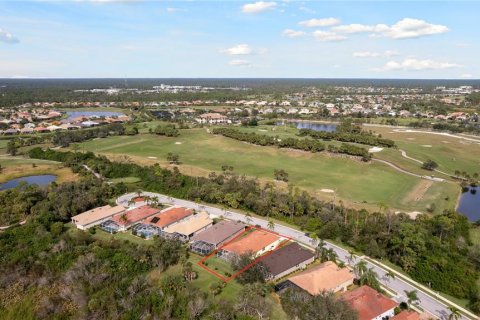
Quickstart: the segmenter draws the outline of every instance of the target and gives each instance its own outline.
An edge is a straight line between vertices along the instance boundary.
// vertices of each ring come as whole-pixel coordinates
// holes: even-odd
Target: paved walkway
[[[462,311],[462,315],[461,319],[478,319],[478,317],[461,307],[452,303],[431,290],[409,278],[375,260],[365,257],[353,256],[351,260],[350,253],[346,250],[330,242],[326,242],[326,247],[331,248],[336,252],[338,259],[348,264],[354,265],[360,261],[365,260],[369,268],[371,268],[377,273],[380,283],[390,291],[396,294],[395,299],[397,302],[406,301],[405,291],[411,291],[416,290],[419,298],[419,306],[426,311],[443,320],[447,320],[450,313],[447,304],[452,305]],[[268,220],[256,217],[247,217],[241,213],[197,203],[188,200],[178,199],[155,193],[145,192],[142,194],[152,197],[157,197],[161,202],[208,212],[210,215],[219,217],[224,216],[226,219],[243,221],[253,225],[259,225],[263,228],[268,228]],[[292,238],[314,249],[318,242],[312,238],[308,237],[305,233],[287,226],[276,224],[274,231]],[[121,196],[117,200],[117,204],[128,206],[129,200],[138,194],[132,193]],[[395,279],[390,279],[386,274],[390,272],[396,273]]]
[[[412,172],[405,170],[392,163],[385,160],[377,159],[373,158],[372,161],[374,161],[385,164],[400,172],[423,179],[424,179],[437,182],[442,182],[445,180],[441,178],[432,177],[427,175],[422,175],[416,174]]]

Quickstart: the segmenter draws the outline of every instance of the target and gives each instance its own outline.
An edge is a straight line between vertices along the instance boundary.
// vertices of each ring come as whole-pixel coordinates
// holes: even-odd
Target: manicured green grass
[[[232,165],[237,173],[269,180],[273,180],[273,173],[275,169],[285,169],[289,174],[290,184],[315,192],[324,199],[331,199],[332,195],[320,191],[320,189],[333,189],[337,191],[337,199],[342,199],[346,205],[358,207],[377,208],[379,203],[386,203],[392,208],[403,210],[424,210],[429,201],[409,202],[405,203],[404,198],[414,187],[420,179],[398,172],[383,164],[377,163],[364,163],[358,160],[321,153],[315,154],[301,151],[258,146],[219,136],[208,134],[205,129],[181,130],[181,136],[172,138],[146,134],[135,136],[117,136],[83,143],[81,148],[104,154],[137,156],[146,160],[155,156],[160,162],[166,163],[167,154],[171,152],[179,154],[181,163],[208,171],[219,171],[224,164]],[[445,197],[452,191],[447,187],[445,191],[439,186],[439,196]]]
[[[122,178],[111,179],[109,180],[113,183],[120,183],[131,184],[136,183],[141,181],[141,179],[136,177],[126,177]]]
[[[215,256],[212,256],[205,261],[206,267],[207,267],[213,271],[226,278],[227,278],[234,274],[235,273],[230,263]]]
[[[439,169],[448,173],[453,174],[455,170],[465,171],[471,175],[476,172],[480,174],[480,136],[477,142],[437,134],[402,132],[393,132],[394,128],[374,127],[365,127],[383,135],[383,137],[395,140],[399,148],[405,151],[408,155],[421,161],[433,160],[439,164]],[[382,152],[377,155],[381,157]]]

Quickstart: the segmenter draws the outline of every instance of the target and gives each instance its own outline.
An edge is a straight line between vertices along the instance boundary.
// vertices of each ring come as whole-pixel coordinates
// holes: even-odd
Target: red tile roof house
[[[398,304],[394,301],[384,296],[368,286],[363,286],[343,294],[342,299],[348,303],[358,314],[358,320],[382,320],[392,318],[394,315],[394,309]]]
[[[118,215],[112,217],[111,221],[118,225],[118,231],[125,231],[135,224],[141,222],[141,221],[158,213],[160,210],[156,208],[150,207],[149,205],[146,205],[130,210]]]
[[[417,312],[409,310],[404,310],[389,320],[420,320],[420,316]]]
[[[162,230],[170,226],[172,226],[194,215],[194,210],[190,208],[176,207],[172,207],[165,209],[160,212],[154,216],[142,222],[144,223],[152,225]]]
[[[279,246],[285,239],[273,233],[262,230],[257,230],[255,229],[249,233],[236,239],[233,241],[228,243],[217,252],[217,256],[227,260],[231,259],[231,258],[245,254],[251,254],[253,258],[259,257],[269,251],[273,250]]]
[[[304,248],[296,242],[284,246],[265,257],[259,262],[265,269],[266,273],[265,280],[270,280],[275,281],[297,270],[306,268],[307,265],[313,263],[316,255],[311,251]]]

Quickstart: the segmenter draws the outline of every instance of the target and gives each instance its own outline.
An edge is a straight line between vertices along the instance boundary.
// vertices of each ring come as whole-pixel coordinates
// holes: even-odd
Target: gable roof
[[[125,208],[122,206],[118,206],[112,207],[109,205],[99,207],[89,210],[78,215],[72,217],[73,222],[80,225],[87,225],[102,219],[108,218],[121,213],[125,211]]]
[[[314,253],[304,248],[294,241],[293,243],[282,247],[269,255],[263,259],[260,263],[274,276],[278,275],[310,259],[314,258]]]
[[[145,222],[154,225],[161,228],[167,227],[171,224],[183,219],[193,214],[193,209],[189,208],[177,207],[172,207],[164,210]]]
[[[250,252],[256,253],[271,244],[281,239],[280,237],[270,232],[256,229],[246,235],[239,238],[234,241],[227,244],[221,249],[240,255],[245,253]]]
[[[321,264],[289,278],[289,281],[312,295],[317,295],[324,291],[335,291],[335,288],[349,281],[353,281],[354,275],[346,268],[341,268],[331,261],[326,262]]]
[[[398,304],[394,301],[384,296],[375,290],[365,285],[349,292],[343,293],[342,299],[351,305],[351,307],[357,311],[359,316],[358,320],[369,320],[373,319],[382,314],[396,307]]]
[[[390,319],[393,320],[420,320],[420,316],[417,312],[410,310],[404,310]]]
[[[153,215],[158,212],[159,212],[159,209],[151,207],[148,205],[144,205],[131,210],[127,211],[123,214],[119,215],[115,215],[111,220],[115,221],[118,224],[122,226],[130,225],[130,224],[138,222]],[[125,214],[126,221],[121,217]]]
[[[187,220],[178,223],[165,228],[165,232],[170,233],[176,233],[188,236],[193,233],[213,223],[213,221],[206,212],[202,212],[195,215],[191,218]]]
[[[214,225],[210,228],[192,237],[192,241],[202,241],[216,245],[221,243],[228,239],[233,235],[245,229],[246,225],[241,222],[224,220]]]

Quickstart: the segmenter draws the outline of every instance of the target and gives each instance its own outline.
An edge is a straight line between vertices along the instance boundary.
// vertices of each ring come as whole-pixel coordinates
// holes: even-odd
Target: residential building
[[[240,234],[245,231],[246,225],[241,222],[223,220],[214,225],[206,230],[199,233],[193,236],[191,240],[192,242],[190,246],[191,250],[199,254],[208,254],[221,246],[227,242]]]
[[[358,320],[383,320],[392,318],[394,315],[394,308],[398,305],[395,301],[384,296],[375,290],[365,285],[343,294],[342,299],[348,303],[358,314]]]
[[[227,124],[232,122],[225,116],[219,113],[206,113],[201,115],[195,120],[198,122],[202,124]]]
[[[289,278],[288,281],[312,295],[317,295],[324,291],[339,292],[345,292],[349,286],[353,285],[354,275],[348,268],[341,268],[331,261],[326,262],[300,273]]]
[[[267,231],[254,229],[247,234],[225,245],[217,254],[218,256],[228,260],[236,256],[246,254],[250,254],[254,258],[258,257],[278,247],[284,238]]]
[[[260,264],[266,269],[266,280],[277,280],[297,270],[305,268],[306,266],[314,261],[315,257],[313,252],[304,248],[296,242],[286,245],[271,253],[261,260]]]
[[[205,230],[213,224],[213,220],[209,216],[208,212],[201,212],[194,215],[190,218],[176,224],[170,226],[164,229],[164,232],[168,234],[172,237],[177,239],[181,241],[188,241],[192,237],[197,234]]]
[[[103,222],[108,220],[114,216],[123,213],[126,209],[122,206],[117,206],[113,207],[109,205],[95,208],[72,217],[72,223],[74,223],[78,229],[85,230],[91,227],[102,223]]]
[[[105,229],[102,224],[102,228],[103,228],[110,232],[115,231],[125,231],[134,225],[154,215],[161,210],[152,207],[148,205],[144,205],[127,211],[121,214],[116,215],[111,218],[105,225]]]

